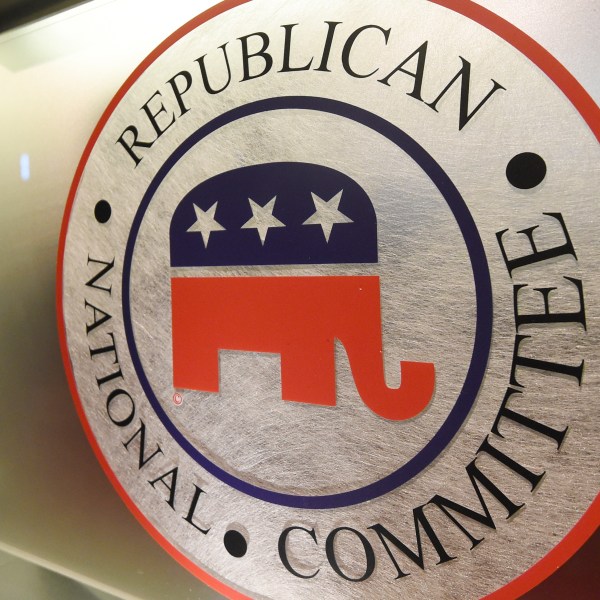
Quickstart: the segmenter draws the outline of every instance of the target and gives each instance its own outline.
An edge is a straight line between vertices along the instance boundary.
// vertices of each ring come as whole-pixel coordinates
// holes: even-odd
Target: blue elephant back
[[[190,191],[179,204],[173,216],[170,227],[170,243],[171,265],[175,267],[359,263],[376,263],[378,259],[376,215],[371,201],[365,191],[353,179],[334,169],[318,165],[298,162],[280,162],[249,166],[222,173],[203,182]],[[342,224],[334,224],[328,239],[319,225],[306,223],[315,212],[314,194],[323,201],[328,202],[341,192],[338,210],[348,219]],[[242,227],[253,217],[251,201],[264,208],[273,200],[272,215],[282,224],[268,229],[267,237],[262,241],[256,229]],[[208,242],[204,243],[201,235],[190,230],[196,220],[195,206],[203,212],[210,212],[221,229],[211,232]]]

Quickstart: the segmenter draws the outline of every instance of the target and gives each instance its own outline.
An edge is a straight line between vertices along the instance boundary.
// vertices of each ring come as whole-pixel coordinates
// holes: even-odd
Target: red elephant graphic
[[[385,419],[403,420],[415,417],[432,401],[435,383],[435,369],[433,363],[401,361],[401,385],[393,390],[385,385],[379,277],[374,275],[231,276],[227,267],[263,265],[370,264],[377,262],[377,230],[374,209],[368,196],[355,181],[330,168],[303,163],[273,163],[237,169],[213,178],[197,186],[181,201],[172,219],[170,235],[172,268],[188,267],[185,271],[174,271],[171,281],[173,357],[173,384],[178,388],[210,392],[219,392],[219,350],[278,353],[281,357],[282,400],[336,406],[334,340],[344,344],[358,394],[371,410]]]

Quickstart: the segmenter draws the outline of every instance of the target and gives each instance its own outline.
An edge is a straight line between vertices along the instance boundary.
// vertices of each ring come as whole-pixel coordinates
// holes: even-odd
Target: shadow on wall
[[[4,0],[0,5],[0,33],[56,13],[89,0]]]

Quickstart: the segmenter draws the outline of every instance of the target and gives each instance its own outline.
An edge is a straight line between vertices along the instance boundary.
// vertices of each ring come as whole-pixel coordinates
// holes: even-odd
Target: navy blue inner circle
[[[123,274],[123,311],[125,332],[133,364],[143,389],[151,405],[168,432],[199,465],[228,485],[246,494],[264,501],[294,508],[328,509],[357,504],[379,497],[399,487],[421,472],[436,459],[456,435],[473,406],[483,379],[489,355],[492,329],[492,296],[490,275],[483,245],[472,216],[456,187],[438,164],[419,144],[400,129],[378,116],[361,108],[336,100],[305,96],[287,96],[256,101],[230,110],[202,126],[184,141],[162,165],[146,191],[134,218],[125,250]],[[254,485],[229,473],[210,460],[186,439],[169,418],[154,393],[144,371],[136,346],[131,317],[130,294],[130,272],[136,240],[146,211],[161,183],[182,157],[196,144],[225,125],[258,113],[292,109],[312,110],[336,115],[356,122],[378,133],[395,144],[410,156],[428,176],[444,197],[458,224],[468,251],[474,278],[476,298],[476,323],[474,344],[470,363],[464,383],[455,403],[443,424],[425,446],[411,459],[396,470],[377,481],[359,488],[340,493],[309,496],[277,492]]]

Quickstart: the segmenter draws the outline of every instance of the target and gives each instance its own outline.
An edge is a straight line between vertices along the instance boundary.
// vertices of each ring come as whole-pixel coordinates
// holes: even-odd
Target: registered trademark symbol
[[[173,402],[176,406],[180,406],[183,402],[183,396],[179,393],[175,393],[173,396]]]

